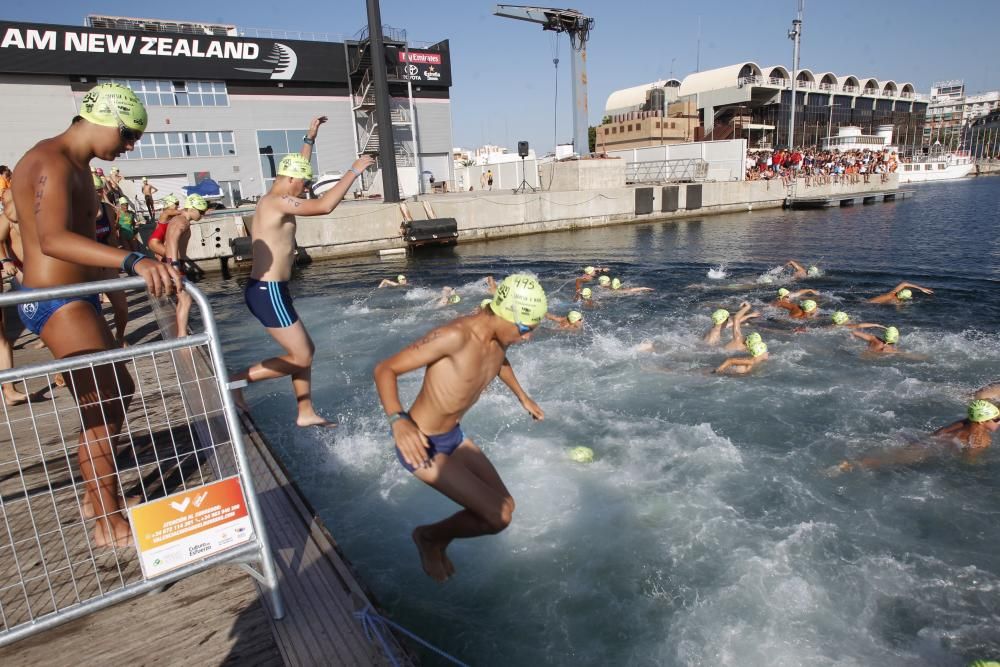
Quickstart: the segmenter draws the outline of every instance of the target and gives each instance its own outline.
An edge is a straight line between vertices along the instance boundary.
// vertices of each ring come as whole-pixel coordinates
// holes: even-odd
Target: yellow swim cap
[[[599,285],[607,287],[610,284],[611,280],[607,275],[603,275],[598,278],[598,281]]]
[[[591,266],[588,266],[584,267],[584,273],[592,276],[595,272],[596,271],[595,267]]]
[[[750,345],[757,342],[761,342],[762,340],[761,334],[758,332],[752,332],[746,336],[745,341],[745,345],[749,346]]]
[[[618,278],[614,278],[611,283],[611,287],[613,290],[617,290],[621,288],[622,284],[620,280]]]
[[[814,266],[810,266],[807,271],[807,275],[810,277],[815,277],[820,275],[820,271],[818,267]]]
[[[831,319],[835,325],[841,325],[846,324],[849,320],[849,316],[846,312],[840,311],[836,311],[831,314]]]
[[[578,311],[569,311],[567,317],[567,321],[572,324],[579,322],[583,319],[583,315]]]
[[[715,325],[720,325],[728,320],[730,314],[727,310],[723,309],[718,309],[713,312],[711,316],[712,320]]]
[[[908,300],[912,299],[912,291],[909,289],[903,289],[896,293],[897,298],[901,300]]]
[[[894,344],[898,342],[899,336],[899,332],[897,328],[893,326],[889,326],[884,330],[882,338],[886,344]]]
[[[124,196],[120,196],[117,202],[120,205],[125,204],[129,204],[129,199]]]
[[[277,175],[306,180],[311,180],[313,176],[313,171],[310,162],[304,158],[301,154],[296,153],[286,155],[280,162],[277,169]]]
[[[492,299],[488,298],[482,300],[479,305],[480,309],[485,311],[489,305],[490,304],[492,303]]]
[[[583,446],[578,446],[570,449],[568,453],[571,460],[580,463],[592,463],[594,458],[594,453],[591,448]]]
[[[203,196],[196,194],[192,194],[187,197],[184,208],[190,208],[198,210],[202,212],[206,211],[208,208],[208,202]]]
[[[404,284],[408,281],[405,275],[402,274],[398,274],[396,278],[397,283]]]
[[[747,348],[749,353],[752,357],[756,357],[761,355],[767,353],[768,350],[766,344],[761,340],[756,340],[751,343],[747,342]]]
[[[790,293],[790,292],[787,288],[781,287],[777,292],[778,298],[781,299],[787,297]]]
[[[988,401],[982,400],[974,400],[968,407],[968,417],[971,422],[979,423],[989,421],[1000,417],[1000,408]]]
[[[118,128],[120,124],[134,131],[143,132],[147,126],[148,118],[145,107],[131,89],[116,83],[104,83],[93,88],[85,94],[82,100],[79,115],[86,120],[97,125]]]
[[[461,296],[456,293],[454,293],[450,295],[448,299],[449,303],[454,304],[458,304],[461,300]]]
[[[587,287],[589,288],[583,288],[581,291],[581,297],[585,299],[590,299],[592,296],[592,292],[591,288]]]
[[[494,313],[508,322],[517,323],[527,326],[533,326],[539,324],[547,312],[547,298],[544,290],[536,278],[525,274],[514,274],[505,278],[498,287],[490,308]]]
[[[808,313],[814,311],[817,307],[817,303],[813,300],[805,300],[801,302],[801,308],[803,311]]]

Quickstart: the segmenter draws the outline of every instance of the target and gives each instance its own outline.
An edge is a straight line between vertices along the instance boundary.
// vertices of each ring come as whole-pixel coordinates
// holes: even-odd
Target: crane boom
[[[586,16],[578,10],[516,5],[497,4],[493,13],[497,16],[539,24],[545,30],[569,33],[572,50],[571,70],[573,81],[574,110],[573,115],[574,137],[574,150],[581,155],[589,154],[588,133],[588,108],[586,62],[586,44],[595,19]]]

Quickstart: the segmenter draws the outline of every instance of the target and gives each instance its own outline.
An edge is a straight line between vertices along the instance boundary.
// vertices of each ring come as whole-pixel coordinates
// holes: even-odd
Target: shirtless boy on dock
[[[317,199],[307,200],[299,198],[313,176],[310,160],[313,145],[320,126],[327,117],[319,117],[312,120],[300,153],[287,155],[279,163],[275,180],[270,190],[257,204],[252,227],[252,271],[244,292],[246,305],[271,336],[285,351],[283,355],[267,359],[233,376],[232,381],[256,382],[290,375],[297,402],[297,426],[335,426],[315,412],[311,396],[311,369],[315,345],[293,307],[289,286],[295,255],[296,216],[317,216],[331,213],[363,171],[373,164],[373,159],[367,155],[357,159],[337,184]],[[246,409],[241,390],[234,389],[236,403]]]
[[[437,523],[417,527],[411,535],[419,551],[424,571],[432,578],[442,583],[456,571],[445,550],[454,539],[500,533],[510,524],[515,504],[499,475],[485,454],[461,431],[460,419],[477,401],[482,392],[497,376],[507,385],[534,419],[544,419],[544,413],[521,387],[505,354],[509,345],[528,340],[547,314],[547,302],[544,290],[533,276],[517,274],[506,277],[489,305],[477,313],[460,317],[428,333],[424,338],[376,365],[374,372],[376,388],[393,433],[398,461],[410,472],[463,507],[459,512]],[[397,377],[426,366],[423,384],[409,412],[405,412],[398,395]]]
[[[15,169],[12,190],[19,217],[24,255],[23,291],[88,282],[104,277],[102,269],[121,270],[144,278],[150,293],[156,297],[182,288],[181,275],[174,269],[137,253],[114,248],[95,240],[98,201],[88,163],[95,157],[110,161],[133,148],[147,125],[147,114],[142,104],[130,89],[111,82],[95,87],[84,96],[79,114],[64,133],[38,143],[23,156]],[[107,364],[71,371],[69,385],[78,404],[82,422],[78,453],[85,490],[82,512],[86,519],[98,518],[93,533],[94,545],[124,547],[132,545],[129,524],[122,515],[123,503],[115,471],[114,446],[134,391],[134,382],[123,364]],[[42,339],[57,360],[116,348],[116,343],[102,315],[97,294],[87,296],[54,299],[21,304],[18,309],[23,325]]]

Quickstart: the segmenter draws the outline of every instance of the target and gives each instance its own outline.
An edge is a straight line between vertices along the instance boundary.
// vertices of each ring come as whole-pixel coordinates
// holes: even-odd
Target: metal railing
[[[265,528],[255,492],[242,433],[228,383],[217,329],[206,296],[190,283],[186,290],[199,309],[205,332],[0,371],[0,383],[25,382],[28,402],[12,407],[3,402],[0,423],[0,647],[221,564],[236,563],[245,568],[267,590],[274,618],[282,618],[284,611]],[[0,307],[146,287],[141,277],[0,294]],[[51,387],[58,373],[81,392],[80,403],[64,396],[41,400],[30,388]],[[106,544],[126,512],[131,533]],[[77,441],[82,422],[91,426]],[[126,509],[126,498],[140,503]]]
[[[626,164],[626,182],[631,184],[638,183],[658,183],[705,180],[708,173],[708,162],[700,158],[686,158],[669,160],[641,162],[631,162]]]

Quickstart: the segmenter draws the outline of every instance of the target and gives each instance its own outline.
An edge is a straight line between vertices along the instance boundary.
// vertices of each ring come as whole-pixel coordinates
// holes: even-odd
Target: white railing
[[[700,158],[687,158],[670,160],[639,162],[631,162],[626,164],[626,183],[659,183],[689,181],[701,181],[707,177],[709,167],[708,162]]]
[[[789,83],[789,79],[779,78],[770,78],[767,80],[769,85],[782,87],[784,88],[788,87]]]

